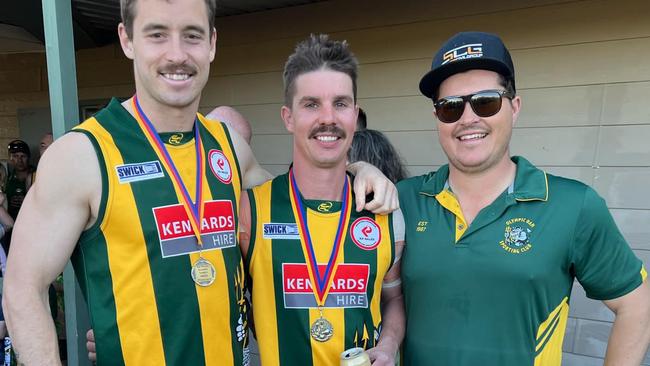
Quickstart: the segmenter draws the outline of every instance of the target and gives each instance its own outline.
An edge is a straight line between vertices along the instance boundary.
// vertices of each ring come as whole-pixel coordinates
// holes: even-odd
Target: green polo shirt
[[[401,206],[406,224],[406,245],[402,261],[402,276],[407,316],[407,327],[404,348],[405,365],[469,365],[521,366],[526,365],[561,365],[562,344],[569,312],[569,299],[574,278],[578,279],[590,298],[602,300],[617,298],[628,293],[639,286],[647,276],[642,263],[633,253],[617,228],[602,198],[590,187],[577,181],[546,174],[521,157],[513,157],[517,170],[514,183],[490,205],[481,210],[472,223],[467,227],[457,200],[447,185],[449,169],[445,164],[436,172],[402,181],[398,185]]]

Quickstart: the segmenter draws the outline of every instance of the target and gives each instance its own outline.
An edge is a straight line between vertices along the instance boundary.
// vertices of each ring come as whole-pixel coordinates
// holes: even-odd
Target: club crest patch
[[[208,158],[210,167],[215,177],[225,184],[229,184],[232,179],[232,172],[231,165],[228,159],[222,151],[214,149],[209,151]]]
[[[149,162],[126,164],[115,166],[116,174],[120,184],[128,183],[164,177],[164,173],[160,161],[151,161]]]
[[[530,251],[533,246],[530,240],[531,236],[536,225],[532,220],[525,218],[513,218],[506,221],[506,224],[504,234],[504,239],[499,242],[502,249],[511,254],[519,254]]]
[[[364,250],[374,250],[379,244],[381,240],[381,230],[378,224],[373,219],[366,217],[362,217],[355,220],[351,226],[350,230],[350,234],[354,243],[360,248]]]

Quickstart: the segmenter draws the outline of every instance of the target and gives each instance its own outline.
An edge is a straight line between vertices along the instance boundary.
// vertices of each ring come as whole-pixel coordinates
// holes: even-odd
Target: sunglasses
[[[494,90],[484,90],[476,93],[460,96],[453,96],[441,98],[434,102],[435,112],[438,119],[444,123],[453,123],[459,120],[463,113],[465,108],[465,103],[469,102],[472,109],[476,115],[483,118],[492,116],[496,114],[500,111],[502,104],[502,97],[513,99],[512,95],[506,91]]]

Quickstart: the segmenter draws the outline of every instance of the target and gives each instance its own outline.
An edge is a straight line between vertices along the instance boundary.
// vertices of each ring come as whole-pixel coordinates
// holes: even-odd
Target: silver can
[[[352,348],[345,351],[341,353],[340,360],[340,366],[372,366],[368,355],[363,348],[356,348]]]

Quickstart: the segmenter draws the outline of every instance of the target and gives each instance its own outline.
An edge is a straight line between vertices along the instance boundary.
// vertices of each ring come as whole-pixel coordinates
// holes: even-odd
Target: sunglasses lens
[[[465,103],[463,99],[459,97],[450,97],[448,98],[443,98],[436,102],[435,109],[436,115],[441,122],[446,123],[451,123],[455,122],[462,116],[464,109],[464,105]]]
[[[489,92],[481,92],[474,95],[470,98],[470,103],[473,110],[479,117],[489,117],[495,115],[501,109],[502,99],[501,95],[497,92],[487,91]]]

